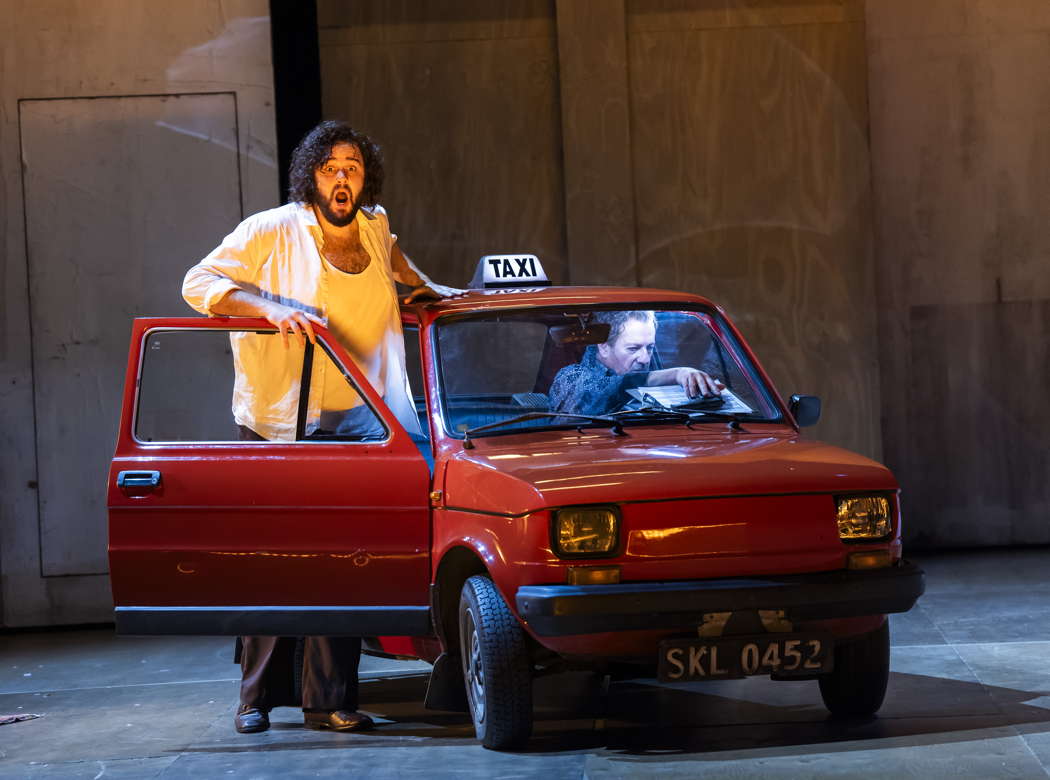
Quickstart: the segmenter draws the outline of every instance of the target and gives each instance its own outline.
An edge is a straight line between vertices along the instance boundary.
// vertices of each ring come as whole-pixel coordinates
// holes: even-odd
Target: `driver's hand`
[[[403,299],[403,303],[408,304],[414,303],[418,300],[430,300],[453,297],[458,297],[466,295],[469,291],[435,283],[431,284],[418,286],[412,290],[410,294]]]
[[[272,324],[278,328],[281,334],[285,348],[289,346],[288,335],[293,334],[297,335],[302,339],[308,338],[312,344],[316,344],[316,338],[313,328],[314,324],[324,326],[324,321],[312,314],[270,300],[265,310],[265,318]]]
[[[679,369],[675,380],[684,390],[688,397],[720,395],[725,386],[725,384],[702,371],[692,368],[684,367]]]

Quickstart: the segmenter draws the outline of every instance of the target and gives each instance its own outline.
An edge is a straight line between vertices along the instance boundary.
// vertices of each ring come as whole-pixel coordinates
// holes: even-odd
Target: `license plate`
[[[658,679],[664,682],[674,682],[739,678],[751,675],[806,676],[831,672],[833,639],[828,635],[769,634],[759,636],[710,639],[663,640],[659,646]]]

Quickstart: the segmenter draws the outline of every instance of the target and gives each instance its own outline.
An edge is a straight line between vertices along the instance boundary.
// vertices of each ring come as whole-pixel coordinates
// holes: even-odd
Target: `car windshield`
[[[778,422],[783,420],[772,394],[722,318],[714,310],[646,309],[560,307],[462,315],[440,321],[437,326],[437,354],[444,425],[451,435],[493,435],[532,429],[608,425],[611,418],[626,425],[722,422],[731,419],[755,422]]]

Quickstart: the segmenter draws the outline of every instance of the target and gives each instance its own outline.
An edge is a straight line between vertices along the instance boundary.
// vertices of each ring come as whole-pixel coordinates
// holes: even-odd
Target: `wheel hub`
[[[483,723],[485,715],[485,682],[480,639],[473,613],[468,610],[469,647],[468,658],[467,679],[473,713],[477,723]]]

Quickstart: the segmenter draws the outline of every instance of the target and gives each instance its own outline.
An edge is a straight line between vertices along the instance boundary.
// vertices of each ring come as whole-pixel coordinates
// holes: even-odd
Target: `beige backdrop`
[[[960,0],[916,3],[909,0],[868,0],[866,7],[878,267],[879,333],[883,396],[883,434],[886,459],[903,483],[910,538],[938,546],[1050,543],[1050,469],[1046,444],[1050,431],[1050,407],[1047,403],[1050,287],[1050,35],[1050,4],[1042,0]]]
[[[903,482],[907,537],[935,545],[1037,543],[1050,541],[1047,374],[1050,327],[1050,238],[1043,218],[1050,199],[1050,8],[1044,0],[415,0],[366,3],[319,0],[324,110],[373,131],[389,152],[387,204],[406,248],[440,280],[465,284],[479,255],[492,251],[536,251],[557,282],[641,284],[692,290],[720,302],[740,326],[783,392],[817,392],[826,402],[818,437],[886,460]],[[189,198],[215,203],[222,222],[277,204],[268,9],[264,0],[198,0],[161,6],[102,0],[15,2],[0,33],[0,444],[0,623],[11,626],[108,620],[109,586],[101,567],[100,465],[71,455],[108,450],[117,409],[105,410],[124,364],[128,312],[183,311],[174,291],[159,291],[219,239],[222,228],[196,216]],[[69,159],[59,123],[90,120],[81,99],[120,100],[109,141],[126,156]],[[205,92],[225,106],[201,126],[170,121],[165,101]],[[187,163],[128,178],[128,162],[144,151],[120,139],[138,139]],[[232,160],[238,162],[239,192],[201,192]],[[73,412],[61,399],[64,376],[90,406]],[[97,215],[90,223],[62,217],[63,209]]]
[[[176,4],[129,3],[122,0],[47,0],[6,3],[0,37],[0,324],[0,625],[16,626],[111,621],[112,616],[106,556],[105,480],[113,448],[132,316],[148,314],[192,314],[179,295],[180,277],[246,214],[277,205],[268,3],[263,0],[191,0]]]
[[[531,250],[543,259],[553,280],[577,284],[610,283],[684,289],[708,296],[729,310],[784,394],[814,393],[824,398],[824,418],[812,435],[880,458],[866,77],[863,12],[860,0],[596,0],[355,4],[319,0],[324,114],[349,119],[382,140],[388,155],[386,204],[405,248],[436,278],[464,284],[482,253]]]

